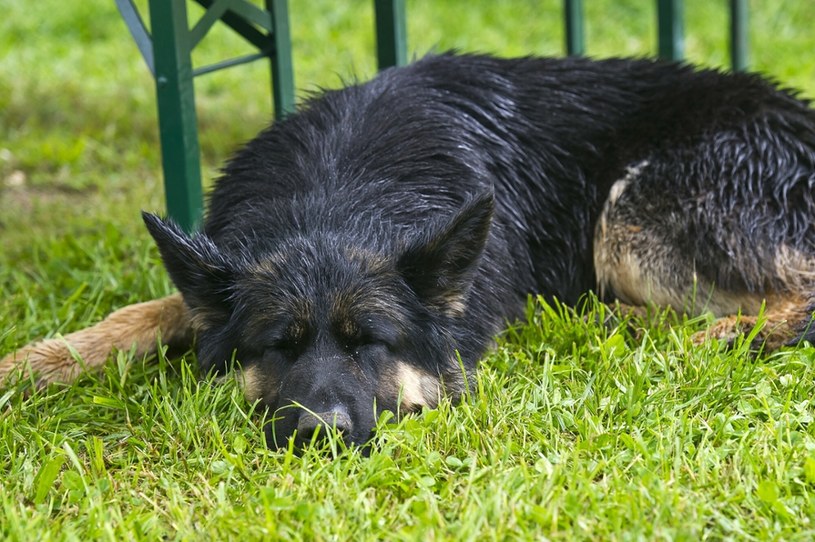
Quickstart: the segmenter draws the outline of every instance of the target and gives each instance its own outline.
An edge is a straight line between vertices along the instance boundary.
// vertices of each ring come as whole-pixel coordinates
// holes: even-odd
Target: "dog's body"
[[[753,75],[724,74],[646,60],[526,59],[502,60],[484,56],[432,55],[408,67],[388,70],[370,82],[326,93],[256,137],[229,162],[211,197],[204,233],[189,237],[174,226],[148,214],[144,219],[183,298],[176,296],[124,309],[146,338],[160,330],[166,340],[188,341],[191,328],[197,335],[198,358],[204,370],[224,369],[233,356],[241,363],[247,396],[275,410],[277,421],[269,426],[269,444],[280,445],[295,432],[306,441],[322,421],[338,426],[347,442],[365,442],[379,410],[411,410],[436,404],[441,392],[457,395],[498,330],[523,313],[530,292],[573,304],[589,290],[634,305],[654,304],[688,312],[710,311],[719,316],[756,315],[765,301],[769,321],[765,339],[773,346],[814,336],[808,329],[815,290],[815,115],[805,102]],[[64,345],[46,341],[3,360],[0,370],[7,372],[26,355],[34,369],[58,379],[74,366]],[[114,346],[108,320],[86,331],[96,346]],[[133,343],[125,326],[114,345]],[[722,321],[720,335],[736,325],[736,319]]]

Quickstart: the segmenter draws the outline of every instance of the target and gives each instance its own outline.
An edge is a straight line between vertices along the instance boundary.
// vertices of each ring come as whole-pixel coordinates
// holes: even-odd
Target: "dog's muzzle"
[[[302,448],[310,444],[312,441],[325,439],[332,431],[347,437],[353,434],[354,426],[352,421],[346,409],[342,406],[336,406],[328,411],[324,412],[315,413],[303,410],[296,424],[295,443],[296,448]]]

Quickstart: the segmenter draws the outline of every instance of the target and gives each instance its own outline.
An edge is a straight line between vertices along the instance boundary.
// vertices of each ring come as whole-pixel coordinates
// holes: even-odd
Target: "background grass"
[[[693,347],[687,338],[705,324],[660,314],[651,321],[603,327],[603,307],[593,307],[588,315],[531,304],[528,323],[511,330],[486,362],[468,401],[382,426],[371,458],[338,449],[296,455],[265,451],[258,416],[231,383],[200,382],[190,355],[181,360],[141,360],[120,352],[100,375],[89,375],[76,384],[25,394],[25,386],[0,391],[0,537],[14,539],[211,539],[230,537],[297,539],[723,539],[811,539],[815,528],[815,436],[813,426],[813,348],[803,348],[754,359],[741,347],[727,353],[716,344]],[[36,337],[81,328],[122,304],[166,294],[171,287],[138,216],[139,209],[163,209],[152,81],[110,0],[16,2],[0,0],[0,291],[0,353]],[[416,54],[453,47],[506,54],[562,54],[560,0],[454,1],[409,0],[409,48]],[[314,0],[290,5],[297,86],[303,91],[340,86],[342,79],[371,77],[375,69],[371,1]],[[211,179],[223,159],[271,117],[267,66],[255,64],[203,77],[196,82],[205,175]],[[752,66],[815,97],[815,4],[805,0],[751,2]],[[589,54],[651,55],[655,41],[653,3],[642,0],[587,1]],[[687,53],[691,61],[712,66],[727,65],[725,1],[687,1]],[[247,49],[224,29],[204,40],[194,59],[200,65]]]

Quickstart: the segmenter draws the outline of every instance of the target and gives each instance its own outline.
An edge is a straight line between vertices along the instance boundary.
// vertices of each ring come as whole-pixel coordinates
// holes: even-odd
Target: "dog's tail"
[[[134,350],[137,356],[155,353],[160,343],[176,346],[188,346],[192,344],[193,334],[190,315],[179,293],[164,298],[127,306],[112,313],[102,321],[95,325],[59,338],[48,339],[30,344],[4,357],[0,362],[0,384],[18,376],[27,377],[32,375],[38,386],[43,386],[51,382],[70,382],[84,371],[96,369],[102,366],[113,350]]]

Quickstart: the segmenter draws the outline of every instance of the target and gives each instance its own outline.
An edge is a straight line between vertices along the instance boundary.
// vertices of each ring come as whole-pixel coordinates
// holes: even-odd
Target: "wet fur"
[[[166,220],[144,216],[171,277],[184,298],[169,298],[187,317],[171,339],[197,334],[198,358],[203,370],[224,370],[234,355],[242,364],[246,394],[276,412],[277,421],[269,426],[269,445],[282,445],[295,431],[301,443],[323,424],[339,426],[348,442],[365,442],[379,410],[410,410],[434,405],[441,393],[459,394],[496,332],[521,315],[531,292],[572,304],[589,291],[628,303],[668,305],[685,312],[710,311],[723,318],[710,332],[723,339],[755,323],[751,318],[765,302],[769,321],[764,338],[771,347],[815,337],[810,326],[815,276],[815,115],[806,102],[755,75],[722,73],[649,60],[523,59],[502,60],[476,55],[440,55],[382,73],[372,81],[329,92],[304,104],[300,112],[274,124],[236,154],[212,192],[204,232],[190,237]],[[7,370],[27,354],[35,371],[73,360],[41,352],[36,345],[0,363]],[[125,329],[117,341],[91,331],[99,343],[88,365],[98,365],[104,357],[95,354],[133,342],[135,333]],[[47,371],[42,381],[74,377],[73,368]],[[144,327],[160,327],[153,312],[144,311]]]

